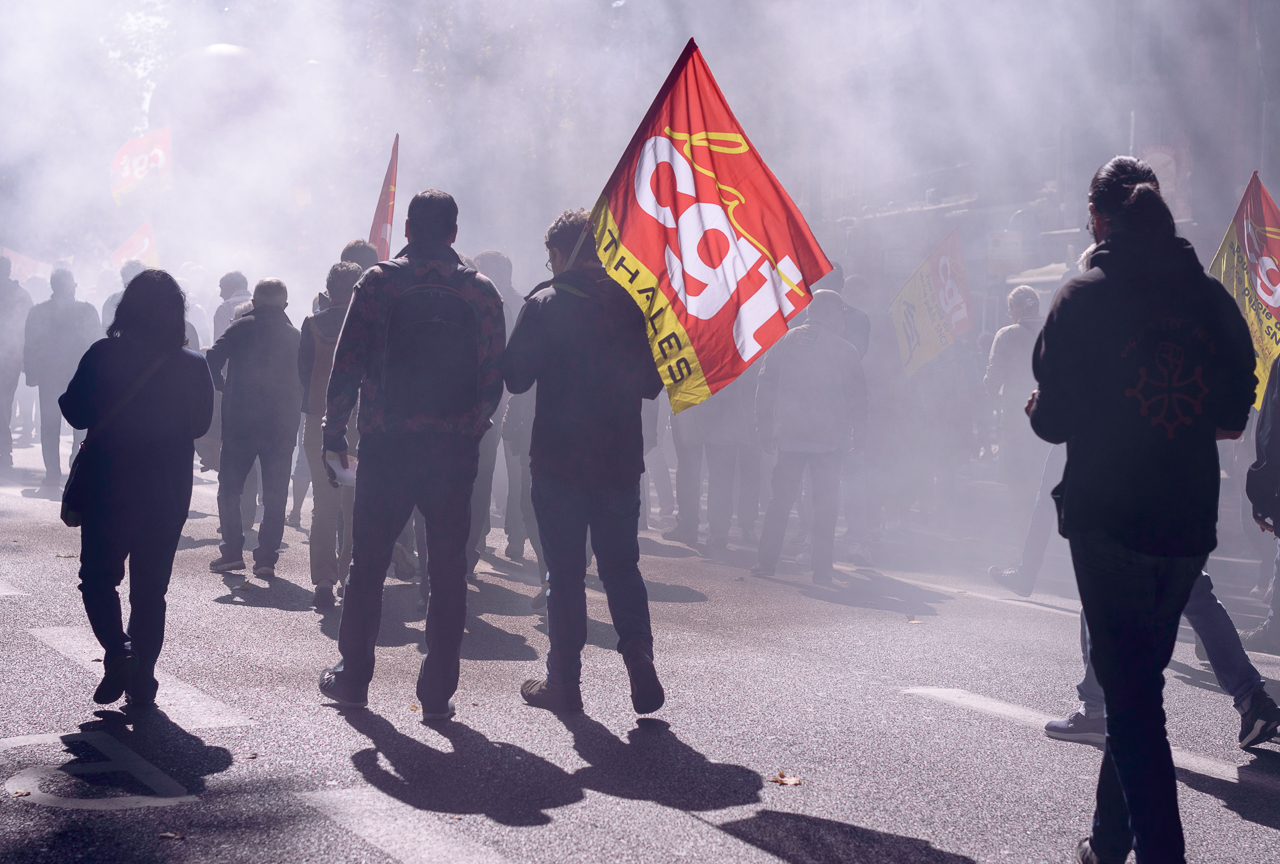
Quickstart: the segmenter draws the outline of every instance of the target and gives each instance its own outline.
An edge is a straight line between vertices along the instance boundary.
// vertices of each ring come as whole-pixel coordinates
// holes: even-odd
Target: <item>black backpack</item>
[[[414,285],[392,302],[387,322],[382,387],[385,409],[390,420],[401,420],[423,415],[442,419],[470,411],[479,404],[479,326],[475,312],[456,287],[471,279],[477,272],[460,264],[455,272],[437,282],[426,282]],[[389,264],[406,273],[400,262],[383,262],[380,267],[390,269]]]

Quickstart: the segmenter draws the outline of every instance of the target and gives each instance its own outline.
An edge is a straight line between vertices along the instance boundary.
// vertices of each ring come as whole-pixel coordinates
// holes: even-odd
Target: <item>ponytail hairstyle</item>
[[[1176,228],[1173,216],[1160,193],[1158,180],[1154,171],[1147,163],[1131,156],[1116,156],[1101,167],[1091,180],[1088,199],[1098,213],[1107,217],[1114,233],[1123,232],[1148,240],[1162,240],[1176,236]]]
[[[131,338],[151,343],[157,350],[172,350],[186,345],[187,341],[185,322],[186,298],[177,281],[166,271],[155,269],[147,269],[132,278],[124,291],[107,332],[109,338]]]

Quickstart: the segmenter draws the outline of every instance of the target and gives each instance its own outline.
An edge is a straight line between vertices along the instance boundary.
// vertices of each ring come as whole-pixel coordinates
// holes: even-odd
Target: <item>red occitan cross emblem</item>
[[[1171,343],[1159,343],[1156,353],[1156,369],[1153,374],[1146,366],[1141,367],[1139,382],[1134,388],[1126,389],[1125,396],[1138,398],[1141,416],[1152,416],[1151,425],[1163,425],[1170,440],[1179,426],[1193,424],[1193,415],[1201,415],[1203,399],[1210,391],[1202,379],[1203,368],[1198,365],[1188,377],[1182,377],[1185,354],[1181,346]]]

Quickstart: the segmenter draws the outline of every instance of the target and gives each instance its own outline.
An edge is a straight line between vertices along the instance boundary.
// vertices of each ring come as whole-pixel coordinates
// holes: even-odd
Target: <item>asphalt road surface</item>
[[[424,727],[413,696],[422,632],[416,585],[389,579],[369,709],[338,711],[315,690],[319,670],[335,661],[339,612],[311,609],[305,532],[287,528],[277,577],[267,581],[208,573],[217,545],[215,483],[199,481],[172,578],[158,711],[135,717],[91,703],[102,665],[76,591],[79,537],[57,520],[58,503],[38,496],[38,449],[17,450],[20,468],[0,484],[0,781],[0,862],[307,862],[791,862],[1065,862],[1088,829],[1100,751],[1044,737],[1042,724],[1073,710],[1080,669],[1077,605],[1064,568],[1045,575],[1035,596],[1024,602],[991,584],[984,571],[991,551],[923,536],[822,588],[790,565],[770,580],[750,577],[751,551],[732,546],[724,561],[646,531],[641,544],[667,706],[648,719],[634,716],[602,592],[589,589],[591,628],[584,660],[584,715],[562,718],[521,704],[520,681],[540,674],[547,644],[545,621],[530,607],[535,571],[488,555],[471,590],[456,720]],[[1280,862],[1280,748],[1237,749],[1238,716],[1193,648],[1186,628],[1167,677],[1166,701],[1191,862]],[[1240,626],[1251,625],[1258,606],[1244,598],[1255,573],[1246,562],[1216,560],[1210,566]],[[1280,675],[1280,657],[1254,654],[1264,678]]]

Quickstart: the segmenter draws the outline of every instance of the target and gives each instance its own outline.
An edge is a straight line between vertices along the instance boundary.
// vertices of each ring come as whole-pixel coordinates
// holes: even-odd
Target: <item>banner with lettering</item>
[[[111,167],[111,193],[116,203],[120,205],[123,195],[138,186],[146,176],[154,175],[166,189],[171,183],[172,176],[170,127],[165,127],[127,142],[122,146],[113,159]]]
[[[972,328],[973,322],[962,249],[957,228],[953,230],[926,258],[893,300],[890,309],[904,370],[909,377],[948,347],[960,336]]]
[[[1250,180],[1230,226],[1208,272],[1220,281],[1235,299],[1248,324],[1257,358],[1256,374],[1258,379],[1255,407],[1260,407],[1272,363],[1280,353],[1280,325],[1276,322],[1280,313],[1280,234],[1280,211],[1261,183],[1256,170]]]
[[[787,331],[787,322],[811,300],[809,287],[832,269],[801,214],[752,145],[730,109],[693,40],[689,41],[637,130],[592,212],[592,224],[597,251],[608,273],[631,293],[648,318],[651,347],[675,412],[701,402],[733,381]]]
[[[134,259],[140,260],[150,268],[159,268],[159,260],[153,230],[149,219],[116,250],[110,256],[111,267],[118,271],[127,260]]]

